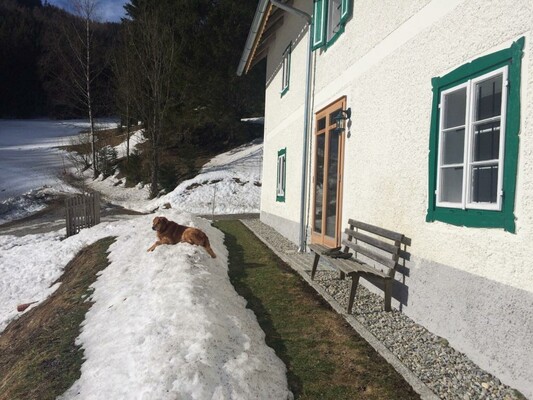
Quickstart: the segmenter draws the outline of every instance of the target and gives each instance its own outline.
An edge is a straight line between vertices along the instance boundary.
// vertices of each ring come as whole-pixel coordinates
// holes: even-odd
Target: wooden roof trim
[[[252,64],[252,60],[253,60],[256,53],[257,48],[261,40],[261,38],[264,32],[267,22],[271,14],[273,9],[273,5],[269,1],[268,7],[268,11],[265,13],[266,17],[264,17],[259,30],[258,34],[255,39],[251,52],[246,63],[244,71],[246,75],[247,74]]]

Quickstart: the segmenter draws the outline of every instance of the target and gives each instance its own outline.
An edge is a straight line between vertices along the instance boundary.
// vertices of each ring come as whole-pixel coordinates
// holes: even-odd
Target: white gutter
[[[237,71],[237,75],[241,76],[247,63],[248,59],[253,48],[253,46],[260,28],[261,22],[268,6],[269,0],[260,0],[257,7],[248,36],[238,67]]]

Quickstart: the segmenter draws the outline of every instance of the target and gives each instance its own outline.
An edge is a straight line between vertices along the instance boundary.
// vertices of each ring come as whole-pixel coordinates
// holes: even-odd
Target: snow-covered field
[[[86,316],[78,342],[83,347],[85,359],[80,379],[64,394],[63,399],[281,399],[292,398],[287,382],[285,365],[265,343],[263,333],[253,313],[247,309],[245,300],[236,293],[228,278],[228,256],[221,232],[210,226],[208,221],[192,214],[257,212],[259,205],[262,144],[253,143],[216,157],[207,164],[197,177],[178,186],[173,192],[152,201],[147,201],[145,188],[124,189],[113,177],[90,184],[104,192],[108,200],[140,210],[152,210],[168,202],[173,206],[168,210],[159,209],[157,213],[182,224],[199,227],[207,234],[218,258],[212,259],[203,248],[186,244],[158,247],[152,254],[145,251],[156,240],[150,224],[154,215],[127,216],[122,220],[103,223],[64,240],[65,230],[21,237],[0,236],[0,333],[18,314],[15,307],[19,304],[37,301],[26,312],[47,298],[60,284],[49,287],[62,273],[64,266],[82,248],[106,236],[114,236],[118,238],[110,248],[110,265],[98,276],[91,299],[94,303]]]
[[[150,212],[168,203],[175,209],[202,215],[221,214],[259,213],[261,185],[262,155],[263,145],[259,142],[252,142],[215,157],[207,163],[196,177],[183,182],[171,192],[154,200],[148,201],[148,187],[139,186],[131,188],[124,188],[125,181],[118,185],[120,180],[116,177],[94,180],[87,178],[86,182],[90,187],[103,193],[108,200],[123,207],[143,212]]]
[[[61,192],[73,192],[73,188],[65,184],[61,179],[62,174],[71,166],[65,152],[56,147],[70,144],[72,138],[82,130],[88,128],[88,123],[81,120],[58,121],[46,120],[0,120],[0,224],[15,219],[20,218],[44,208],[44,198],[54,193]],[[107,120],[97,124],[101,127],[109,127],[116,126],[115,122]]]

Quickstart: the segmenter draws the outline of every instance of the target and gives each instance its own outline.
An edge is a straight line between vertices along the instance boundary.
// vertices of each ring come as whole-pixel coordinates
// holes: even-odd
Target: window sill
[[[438,221],[457,226],[484,228],[501,228],[510,233],[515,233],[515,218],[513,213],[507,213],[503,211],[498,211],[474,209],[463,209],[438,207],[433,210],[428,210],[426,217],[426,222],[431,222]]]

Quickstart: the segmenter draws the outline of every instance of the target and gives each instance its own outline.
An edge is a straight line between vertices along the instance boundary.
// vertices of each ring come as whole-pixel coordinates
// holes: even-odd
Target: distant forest
[[[139,1],[133,0],[127,5],[129,22],[141,19],[143,12],[163,11],[166,20],[162,23],[172,25],[175,48],[173,81],[168,83],[172,88],[173,101],[170,122],[187,137],[191,138],[200,132],[223,130],[232,137],[240,128],[239,118],[262,115],[264,104],[264,70],[260,66],[243,78],[236,77],[235,72],[255,8],[255,2],[232,0],[177,0]],[[64,26],[76,23],[78,17],[40,0],[0,0],[0,118],[29,118],[34,117],[67,118],[86,117],[84,107],[68,93],[66,86],[67,66],[65,60],[58,56],[57,47],[61,45],[60,35]],[[96,20],[92,23],[95,61],[98,65],[98,76],[94,79],[93,100],[94,113],[96,117],[120,115],[120,107],[117,98],[119,86],[128,83],[118,79],[116,71],[121,69],[120,62],[127,62],[123,49],[127,46],[124,23],[103,23]]]
[[[0,87],[2,88],[0,98],[0,117],[23,118],[48,116],[54,118],[73,118],[81,115],[78,104],[73,104],[61,89],[63,85],[57,84],[64,70],[63,60],[55,56],[54,48],[57,44],[56,40],[60,27],[75,17],[59,8],[49,5],[43,5],[40,0],[0,0]],[[108,69],[101,77],[98,83],[104,89],[98,91],[99,95],[94,103],[99,115],[113,114],[112,75]],[[102,50],[110,56],[113,47],[113,43],[119,32],[119,24],[107,23],[97,23],[95,27],[95,34],[104,46]]]
[[[120,23],[101,22],[98,16],[98,0],[69,0],[70,9],[64,10],[39,0],[0,0],[0,118],[24,118],[45,117],[59,119],[80,118],[89,119],[92,155],[90,165],[96,178],[100,172],[96,154],[102,149],[94,130],[94,118],[113,116],[120,117],[126,137],[130,137],[131,127],[141,121],[147,142],[142,152],[127,160],[123,170],[139,175],[135,179],[150,183],[152,196],[158,195],[163,181],[168,181],[169,188],[193,172],[194,158],[201,152],[207,156],[262,136],[262,127],[241,122],[242,118],[264,115],[265,66],[263,61],[244,77],[236,77],[236,71],[256,6],[254,1],[226,0],[131,0],[125,6],[126,15]]]

